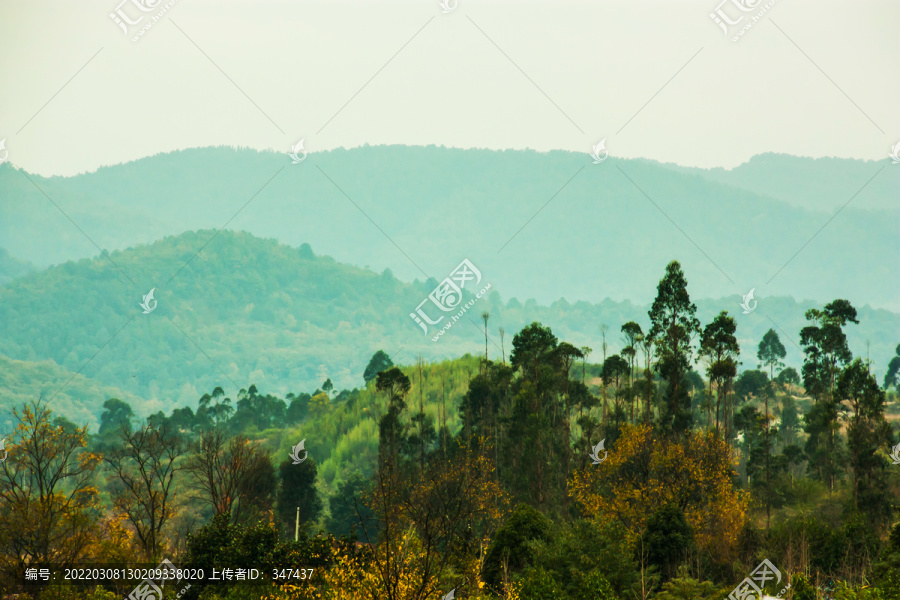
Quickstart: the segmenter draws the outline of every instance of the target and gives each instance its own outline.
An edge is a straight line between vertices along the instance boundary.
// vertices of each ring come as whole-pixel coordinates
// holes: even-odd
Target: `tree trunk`
[[[770,453],[769,430],[769,414],[768,410],[769,402],[769,396],[767,392],[765,402],[765,445],[766,491],[766,504],[767,526],[767,533],[770,528],[770,481],[769,458]]]

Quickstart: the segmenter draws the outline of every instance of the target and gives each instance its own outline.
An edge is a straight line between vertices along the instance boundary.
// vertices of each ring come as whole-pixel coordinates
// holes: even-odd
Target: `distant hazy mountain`
[[[0,287],[13,279],[34,271],[35,267],[29,262],[20,260],[10,255],[4,248],[0,248]]]
[[[768,153],[752,157],[748,162],[728,171],[722,168],[705,169],[681,167],[673,165],[664,165],[678,172],[699,175],[707,179],[745,190],[757,194],[784,201],[792,206],[834,214],[842,205],[859,209],[897,211],[900,207],[900,169],[892,168],[888,160],[878,162],[827,157],[814,159],[781,154]],[[885,171],[872,178],[882,167],[887,167]]]
[[[643,304],[652,301],[654,289],[645,282],[667,262],[676,257],[690,274],[695,296],[710,298],[743,294],[755,287],[757,297],[790,296],[823,302],[842,296],[857,304],[900,310],[900,236],[896,189],[900,189],[900,169],[883,162],[763,155],[731,171],[690,169],[643,160],[611,159],[594,166],[586,153],[472,150],[427,147],[381,146],[310,154],[302,164],[292,165],[285,154],[218,148],[173,152],[69,178],[29,176],[54,202],[50,203],[22,173],[6,165],[0,168],[0,246],[40,266],[97,255],[97,247],[113,251],[152,241],[190,229],[230,227],[297,246],[304,242],[342,262],[379,271],[389,267],[402,281],[429,276],[440,280],[465,257],[473,261],[504,294],[549,303],[561,298],[597,302],[606,297]],[[93,244],[68,219],[78,224]]]
[[[143,400],[130,393],[114,387],[100,384],[95,381],[69,371],[48,360],[37,362],[19,361],[0,355],[0,387],[3,391],[0,401],[0,434],[11,432],[14,424],[10,410],[32,400],[42,399],[47,401],[55,416],[64,416],[79,426],[87,424],[95,431],[99,425],[99,416],[103,409],[102,404],[112,396],[128,402],[144,415],[153,412],[154,406],[163,407]]]
[[[629,319],[648,327],[647,306],[609,300],[597,303],[558,301],[549,306],[505,298],[505,291],[495,284],[480,300],[467,293],[464,300],[476,302],[437,342],[432,327],[427,336],[409,316],[436,286],[437,281],[402,283],[387,270],[379,274],[315,255],[308,245],[296,248],[240,232],[205,230],[169,237],[155,243],[76,262],[70,262],[21,277],[0,288],[0,354],[22,361],[53,361],[67,371],[141,398],[155,410],[191,403],[218,384],[233,393],[254,383],[269,393],[312,391],[330,377],[338,388],[362,386],[362,373],[373,352],[382,348],[399,363],[412,364],[420,353],[426,361],[484,352],[482,311],[490,311],[488,353],[494,359],[510,352],[513,334],[535,319],[549,325],[560,339],[594,348],[590,361],[602,360],[600,325],[608,325],[608,354],[620,351],[620,326]],[[777,327],[788,350],[788,363],[799,367],[801,356],[796,344],[805,311],[817,303],[759,296],[757,309],[745,316],[739,306],[740,296],[698,301],[698,317],[704,324],[722,309],[736,317],[745,368],[756,368],[756,346],[767,329]],[[859,305],[861,325],[847,327],[853,353],[866,355],[866,339],[876,372],[882,373],[898,341],[900,315]],[[16,387],[18,396],[46,396],[65,375],[62,370],[55,374],[35,374]],[[663,261],[651,271],[631,276],[652,297],[666,265]],[[152,287],[157,305],[146,315],[139,304]],[[491,283],[492,275],[482,273],[481,288]],[[101,405],[105,398],[99,391],[90,402]],[[689,291],[693,294],[693,272],[688,268]],[[592,276],[604,280],[603,271]]]

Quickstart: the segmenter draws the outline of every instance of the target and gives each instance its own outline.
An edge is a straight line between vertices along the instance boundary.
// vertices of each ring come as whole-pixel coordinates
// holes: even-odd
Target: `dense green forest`
[[[282,397],[299,389],[313,389],[329,377],[337,387],[353,389],[372,352],[381,347],[400,363],[413,363],[420,354],[427,362],[449,360],[476,349],[483,341],[479,312],[489,311],[489,358],[501,357],[511,338],[501,339],[500,328],[510,335],[537,320],[574,345],[599,349],[605,341],[613,354],[624,348],[615,324],[633,321],[647,329],[649,306],[607,299],[597,303],[557,301],[548,306],[503,296],[504,290],[496,286],[475,304],[470,318],[434,343],[408,316],[435,287],[437,280],[401,282],[389,270],[378,274],[315,255],[308,245],[295,248],[241,232],[204,230],[170,237],[155,243],[61,265],[20,277],[0,288],[0,354],[17,361],[52,361],[70,373],[28,378],[28,372],[6,376],[31,384],[31,394],[69,394],[66,382],[76,373],[100,387],[114,387],[143,400],[134,407],[141,417],[173,403],[195,405],[199,396],[219,385],[232,396],[252,384]],[[741,370],[755,366],[754,345],[770,327],[778,330],[786,349],[785,363],[799,370],[803,359],[798,333],[804,324],[804,313],[817,303],[782,297],[762,298],[754,313],[741,314],[739,294],[725,298],[697,300],[698,317],[706,323],[724,309],[737,314]],[[847,333],[851,350],[883,368],[894,354],[900,314],[859,306],[860,324]],[[98,423],[102,401],[75,394],[72,401],[81,403],[78,411],[63,411],[75,422]],[[159,304],[152,314],[143,315],[138,302],[153,287]],[[652,298],[653,275],[632,276],[645,282],[644,297]],[[0,405],[10,407],[14,398],[5,397]],[[492,275],[483,270],[484,281],[491,282]]]
[[[587,348],[537,320],[511,330],[499,353],[489,341],[496,314],[486,308],[478,313],[485,353],[441,361],[396,361],[385,348],[368,355],[351,388],[324,377],[313,387],[275,393],[260,384],[229,392],[222,377],[188,405],[173,405],[140,418],[127,400],[105,397],[96,432],[75,424],[46,399],[32,398],[16,404],[6,460],[0,465],[0,584],[11,590],[30,568],[42,565],[157,564],[166,557],[180,568],[257,568],[267,573],[267,581],[233,586],[194,582],[180,598],[298,598],[424,600],[447,598],[573,600],[724,599],[769,564],[779,573],[761,581],[764,592],[784,598],[900,600],[900,446],[898,442],[900,345],[877,367],[849,347],[850,332],[865,326],[865,313],[844,298],[809,307],[792,330],[803,356],[797,367],[786,364],[788,341],[772,326],[750,341],[730,309],[702,318],[679,262],[667,264],[644,319],[609,322],[603,335],[620,343]],[[45,598],[109,600],[129,594],[136,581],[115,584],[32,586],[24,591]],[[309,580],[273,581],[272,568],[312,568]],[[388,286],[395,280],[364,272],[357,274]],[[754,363],[738,364],[748,352]]]

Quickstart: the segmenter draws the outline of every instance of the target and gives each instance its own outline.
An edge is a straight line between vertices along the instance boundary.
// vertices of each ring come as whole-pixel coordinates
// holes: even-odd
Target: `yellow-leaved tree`
[[[272,586],[271,593],[261,596],[260,600],[382,600],[386,598],[440,600],[451,590],[441,586],[436,577],[428,576],[425,570],[427,551],[414,529],[410,527],[401,533],[392,551],[392,562],[398,574],[395,581],[385,580],[377,565],[386,561],[387,546],[383,544],[368,548],[361,552],[354,552],[335,545],[326,551],[329,566],[318,574],[314,586],[305,584]],[[496,600],[479,586],[466,586],[466,597],[472,600]],[[511,584],[506,600],[520,600],[517,584]]]
[[[50,564],[62,568],[73,566],[86,559],[89,547],[99,534],[95,515],[99,507],[97,490],[92,483],[92,477],[101,457],[87,450],[87,427],[78,427],[64,419],[54,419],[46,401],[34,400],[13,411],[14,419],[18,422],[0,461],[0,590],[12,591],[24,579],[26,569]]]
[[[589,465],[573,474],[569,492],[586,515],[600,519],[618,521],[626,527],[632,542],[636,541],[644,530],[647,518],[665,505],[672,504],[681,508],[694,531],[695,541],[700,548],[720,556],[727,556],[732,551],[745,518],[749,503],[749,495],[733,485],[736,458],[726,443],[713,433],[689,433],[673,438],[654,436],[652,428],[646,425],[623,425],[620,436],[608,453],[607,459],[598,465]]]

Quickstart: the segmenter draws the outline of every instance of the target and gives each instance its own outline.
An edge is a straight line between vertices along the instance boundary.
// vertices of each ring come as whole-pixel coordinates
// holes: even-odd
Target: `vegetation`
[[[203,230],[165,238],[152,244],[58,265],[16,279],[0,287],[0,379],[11,392],[0,398],[1,405],[8,409],[41,394],[54,398],[54,408],[80,423],[87,421],[95,431],[105,399],[113,396],[128,402],[140,417],[176,406],[196,408],[199,397],[220,386],[232,397],[252,384],[282,398],[301,390],[310,391],[330,379],[336,388],[351,390],[368,382],[365,370],[373,354],[381,348],[395,363],[414,363],[419,354],[430,364],[470,353],[480,354],[484,336],[480,312],[489,312],[487,332],[490,359],[508,360],[512,334],[537,321],[576,348],[592,347],[597,364],[614,354],[636,367],[647,360],[642,345],[651,343],[649,306],[606,300],[597,303],[557,301],[548,306],[501,296],[493,290],[473,307],[472,323],[449,330],[436,345],[408,315],[435,288],[437,280],[401,282],[389,271],[376,273],[315,255],[307,244],[293,247],[240,232]],[[866,356],[867,342],[881,374],[898,346],[894,333],[900,329],[900,314],[857,306],[859,325],[847,331],[848,344],[857,356]],[[779,333],[787,354],[783,361],[799,373],[803,362],[798,333],[805,325],[804,312],[817,307],[810,300],[799,303],[789,298],[766,298],[765,311],[789,336]],[[742,351],[732,358],[746,367],[756,364],[756,346],[773,323],[756,312],[740,319],[741,330],[734,334]],[[707,325],[725,309],[734,317],[740,297],[694,300],[695,318]],[[631,385],[637,396],[617,399],[624,406],[646,409],[646,395]],[[144,316],[138,303],[154,287],[157,309]],[[642,330],[641,339],[621,338],[617,331],[629,322]],[[641,297],[653,292],[652,276],[628,278],[640,283]],[[602,350],[601,323],[612,325],[608,352]],[[699,364],[690,367],[709,377]],[[499,334],[500,327],[509,333],[504,341]]]
[[[48,219],[41,189],[76,221],[103,235],[97,242],[112,253],[192,230],[207,230],[178,265],[161,260],[164,275],[143,279],[123,265],[144,293],[163,282],[223,224],[223,213],[233,214],[286,162],[284,152],[216,147],[172,151],[70,177],[44,177],[30,172],[31,182],[9,164],[0,165],[0,239],[13,256],[25,257],[42,267],[91,256],[95,250],[64,220]],[[558,190],[554,178],[582,167],[584,152],[368,145],[351,149],[315,150],[316,163],[328,174],[353,173],[353,178],[332,175],[347,195],[377,223],[395,222],[397,229],[387,233],[421,265],[447,265],[448,256],[461,257],[496,236],[498,224],[506,223],[512,206],[533,214]],[[678,207],[679,224],[702,248],[716,248],[716,264],[747,281],[767,281],[797,249],[795,235],[824,220],[845,204],[873,174],[873,161],[827,157],[818,159],[766,153],[732,169],[687,168],[651,160],[611,157],[607,165],[619,165],[650,197]],[[616,259],[604,261],[603,276],[581,276],[570,288],[577,297],[603,299],[614,280],[616,297],[645,298],[650,288],[638,274],[653,274],[674,255],[691,257],[683,266],[703,289],[727,289],[736,295],[699,318],[705,323],[725,308],[735,311],[740,298],[687,240],[672,238],[670,222],[647,218],[645,197],[626,179],[606,178],[598,170],[566,189],[571,208],[541,215],[544,232],[568,232],[563,236],[537,236],[529,243],[518,240],[492,259],[495,272],[484,275],[505,293],[548,303],[554,300],[561,265],[571,265],[571,257],[607,256],[618,248]],[[307,164],[281,173],[236,221],[242,229],[296,248],[306,241],[319,253],[379,272],[396,263],[400,279],[409,281],[422,274],[398,254],[327,178],[310,177]],[[834,273],[841,273],[840,287],[853,290],[873,306],[898,308],[900,289],[894,257],[900,254],[900,238],[896,235],[898,172],[885,171],[866,186],[866,202],[853,202],[841,212],[841,235],[818,248],[817,256],[778,281],[787,295],[799,298],[831,298],[836,292]],[[558,335],[578,346],[584,345],[544,314],[532,314],[520,323],[480,305],[473,319],[485,309],[511,333],[535,320],[550,325]],[[196,260],[214,262],[222,240],[217,237]],[[799,329],[769,311],[777,304],[768,298],[765,312],[793,335]],[[623,319],[602,316],[610,326],[647,314],[645,308]],[[772,322],[760,317],[754,345]],[[630,224],[640,223],[640,239],[656,242],[639,245]],[[262,293],[242,304],[265,302]],[[403,346],[383,344],[389,353]],[[382,344],[366,348],[366,358]],[[440,280],[447,272],[429,273]],[[444,240],[440,245],[417,240]]]
[[[623,349],[588,363],[592,349],[561,340],[549,326],[535,321],[517,330],[505,352],[401,366],[383,349],[370,356],[359,388],[337,390],[329,376],[316,388],[276,396],[252,385],[232,396],[216,385],[195,404],[138,417],[128,401],[106,398],[96,434],[52,413],[46,400],[32,399],[15,410],[8,459],[0,465],[0,586],[18,588],[27,569],[42,565],[157,564],[165,557],[181,568],[236,568],[264,570],[266,579],[234,586],[197,582],[181,598],[273,598],[436,600],[455,590],[455,598],[584,600],[723,599],[767,558],[782,575],[766,584],[766,593],[789,598],[862,598],[900,600],[900,468],[890,462],[897,389],[878,386],[885,375],[849,350],[847,329],[863,323],[855,307],[844,298],[808,310],[799,337],[805,357],[800,376],[783,365],[787,348],[771,328],[753,342],[759,368],[736,372],[742,337],[737,322],[725,311],[703,323],[690,297],[688,277],[676,261],[663,272],[646,330],[635,321],[621,322]],[[46,598],[97,598],[126,595],[136,582],[28,586],[18,591]],[[274,581],[273,569],[312,568],[310,581]]]

